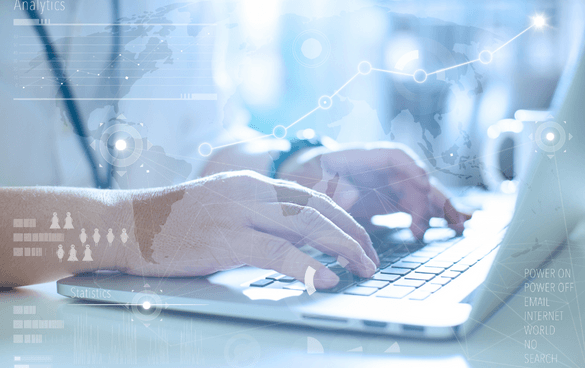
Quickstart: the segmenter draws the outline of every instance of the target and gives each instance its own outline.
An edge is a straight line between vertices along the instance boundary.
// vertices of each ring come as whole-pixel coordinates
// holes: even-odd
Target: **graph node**
[[[483,64],[489,64],[492,60],[493,55],[492,54],[491,52],[487,50],[484,50],[480,52],[479,57],[479,61]]]
[[[325,95],[319,98],[319,107],[322,109],[326,110],[330,108],[332,104],[332,100],[330,96]]]
[[[199,145],[198,151],[200,155],[206,157],[212,154],[213,148],[209,143],[205,142]]]
[[[372,69],[372,65],[367,61],[363,61],[359,63],[358,68],[358,72],[363,75],[366,75],[370,73]]]
[[[273,132],[273,136],[278,139],[282,139],[282,138],[286,137],[287,133],[287,128],[281,125],[278,125],[274,127]]]
[[[422,69],[417,69],[413,74],[413,78],[415,82],[420,83],[424,83],[427,79],[427,73]]]

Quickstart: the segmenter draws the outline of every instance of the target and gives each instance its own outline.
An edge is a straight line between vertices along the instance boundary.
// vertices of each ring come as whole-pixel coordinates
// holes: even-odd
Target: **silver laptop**
[[[147,278],[109,272],[86,274],[60,280],[57,284],[58,292],[64,296],[113,304],[120,304],[132,310],[137,319],[148,324],[165,309],[227,317],[233,317],[326,328],[430,338],[447,338],[466,334],[492,315],[504,301],[513,295],[526,278],[526,271],[542,267],[568,240],[570,232],[585,216],[585,144],[572,144],[567,151],[565,145],[569,133],[578,140],[585,137],[585,106],[582,100],[585,93],[585,62],[581,51],[572,66],[563,76],[553,103],[555,122],[537,122],[534,134],[535,151],[525,182],[521,184],[516,204],[495,203],[488,196],[485,210],[475,213],[462,237],[443,239],[427,235],[427,242],[410,242],[394,237],[377,239],[382,264],[371,280],[361,279],[346,271],[334,258],[322,254],[314,256],[340,276],[340,284],[332,290],[315,291],[310,282],[305,285],[298,281],[270,270],[246,267],[197,278]]]

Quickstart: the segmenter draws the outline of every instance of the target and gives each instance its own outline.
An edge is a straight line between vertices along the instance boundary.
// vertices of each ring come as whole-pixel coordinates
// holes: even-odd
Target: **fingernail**
[[[339,277],[333,272],[326,267],[322,267],[315,273],[314,278],[314,287],[321,289],[326,289],[334,287],[339,281]]]

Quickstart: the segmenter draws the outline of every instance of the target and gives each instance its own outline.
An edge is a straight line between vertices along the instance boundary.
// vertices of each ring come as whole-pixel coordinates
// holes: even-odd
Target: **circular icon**
[[[372,68],[371,64],[367,61],[363,61],[359,63],[358,68],[358,72],[363,75],[366,75],[370,73],[372,69]]]
[[[230,366],[239,368],[244,367],[253,367],[260,359],[261,353],[260,346],[256,340],[252,336],[245,334],[239,334],[230,338],[227,342],[224,350],[224,354],[227,362]]]
[[[148,322],[156,319],[159,315],[162,309],[162,302],[160,298],[157,294],[150,290],[145,290],[136,294],[133,299],[131,305],[131,309],[135,317],[144,322]]]
[[[274,127],[273,132],[273,136],[278,139],[282,139],[282,138],[286,137],[287,133],[287,129],[283,126],[282,125],[278,125]]]
[[[489,64],[492,60],[492,54],[491,52],[487,50],[484,50],[480,52],[479,57],[479,61],[484,64]]]
[[[293,54],[296,60],[303,66],[311,68],[317,67],[323,65],[327,60],[331,52],[331,45],[329,40],[326,35],[319,31],[315,30],[307,30],[302,32],[294,39],[292,47]]]
[[[143,148],[143,141],[141,136],[137,130],[130,125],[122,124],[115,124],[106,129],[103,133],[100,140],[100,153],[107,162],[113,166],[118,167],[126,167],[136,162],[141,155]]]
[[[536,130],[535,135],[535,141],[538,147],[542,150],[549,153],[553,153],[557,151],[562,148],[566,141],[566,133],[563,127],[559,124],[553,121],[548,121],[540,124]]]
[[[325,95],[320,97],[318,103],[320,108],[326,110],[330,108],[332,104],[332,100],[331,97]]]
[[[205,142],[199,145],[198,151],[200,155],[206,157],[212,154],[213,148],[210,143]]]
[[[424,83],[427,79],[427,73],[422,69],[418,69],[413,73],[413,77],[416,83]]]

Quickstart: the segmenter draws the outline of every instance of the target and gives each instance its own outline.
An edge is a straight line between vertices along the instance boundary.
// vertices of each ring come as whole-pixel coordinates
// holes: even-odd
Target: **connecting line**
[[[246,140],[239,141],[223,145],[213,147],[213,149],[217,149],[235,145],[248,142],[265,138],[272,136],[272,134],[267,134],[269,135],[265,135],[256,137]]]
[[[318,106],[312,110],[294,122],[285,128],[287,129],[287,130],[310,115],[314,112],[321,108]]]
[[[400,72],[389,70],[374,68],[373,68],[370,70],[376,71],[399,75],[408,76],[412,77],[414,75],[412,74],[411,74]]]
[[[521,35],[529,30],[534,27],[534,24],[533,24],[508,41],[496,49],[497,50],[492,51],[492,55],[493,54],[498,51],[511,42],[517,38]]]
[[[452,69],[469,64],[479,61],[480,60],[479,58],[474,60],[466,62],[460,64],[445,68],[429,73],[426,75],[431,75],[435,74]]]
[[[354,79],[359,75],[362,74],[358,72],[352,77],[343,85],[330,96],[331,98],[336,95],[345,87]]]
[[[426,79],[427,76],[443,72],[480,61],[486,64],[492,60],[483,61],[479,58],[472,60],[445,68],[428,73],[421,69],[418,72],[424,73],[424,79],[418,80],[415,76],[415,74],[411,74],[398,71],[375,68],[371,68],[370,62],[365,62],[369,68],[367,71],[360,70],[360,66],[358,66],[358,72],[354,75],[330,96],[321,96],[327,98],[331,104],[331,98],[335,96],[357,77],[359,74],[367,75],[371,71],[376,71],[391,74],[413,77],[417,83],[423,83]],[[319,109],[328,109],[330,105],[324,107],[319,104],[318,106],[297,120],[286,127],[281,126],[277,126],[277,128],[283,128],[285,132],[284,136],[286,136],[286,131]],[[535,24],[533,24],[490,53],[487,49],[481,52],[487,52],[492,55],[535,26]],[[265,138],[268,137],[275,136],[275,133],[257,137],[220,146],[214,147],[211,149],[221,148]],[[158,45],[150,52],[152,53],[158,46]]]

